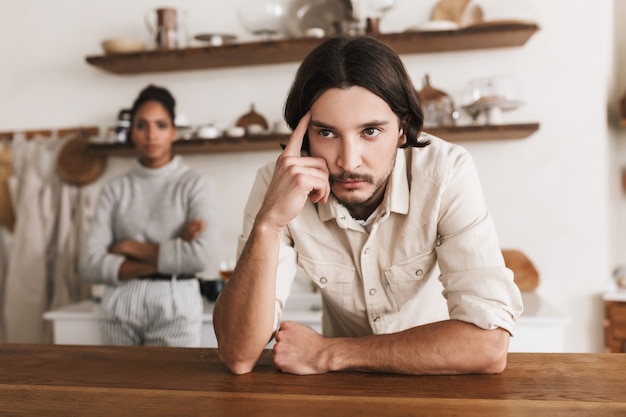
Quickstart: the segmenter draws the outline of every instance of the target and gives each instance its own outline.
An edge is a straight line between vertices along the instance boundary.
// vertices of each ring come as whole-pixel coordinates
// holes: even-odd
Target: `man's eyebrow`
[[[333,126],[329,125],[317,120],[311,120],[310,124],[313,126],[320,128],[331,130],[335,129],[334,128]]]
[[[389,124],[389,120],[375,120],[368,122],[364,123],[359,126],[360,128],[364,128],[374,126],[383,126]],[[329,125],[318,120],[313,120],[310,122],[311,126],[330,130],[334,130],[334,126],[330,125]]]

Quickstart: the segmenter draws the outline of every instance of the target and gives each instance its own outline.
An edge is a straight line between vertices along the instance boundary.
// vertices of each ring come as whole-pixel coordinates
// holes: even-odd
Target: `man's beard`
[[[362,175],[350,173],[343,173],[330,176],[331,194],[336,198],[339,203],[348,208],[354,208],[356,209],[368,207],[372,204],[373,199],[377,198],[379,191],[387,185],[390,176],[393,169],[393,164],[390,170],[375,183],[375,178],[369,175]],[[339,181],[360,181],[375,185],[374,189],[370,195],[365,199],[349,198],[341,198],[332,191],[332,185]],[[349,189],[347,193],[351,194],[355,191]],[[395,164],[395,158],[394,160],[394,166]]]

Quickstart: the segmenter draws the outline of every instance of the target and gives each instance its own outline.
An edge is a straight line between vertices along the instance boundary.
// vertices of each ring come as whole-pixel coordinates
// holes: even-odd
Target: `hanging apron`
[[[16,197],[14,202],[17,215],[10,249],[5,281],[3,310],[5,343],[41,343],[50,342],[49,334],[46,333],[43,315],[47,308],[50,297],[48,258],[47,249],[54,223],[56,202],[51,182],[58,181],[53,170],[56,141],[49,139],[34,139],[30,140],[17,136],[13,140],[14,169],[16,174],[12,179]]]

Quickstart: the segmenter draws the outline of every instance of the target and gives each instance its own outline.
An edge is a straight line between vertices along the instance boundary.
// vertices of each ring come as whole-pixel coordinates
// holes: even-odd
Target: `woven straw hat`
[[[67,182],[76,185],[85,185],[94,181],[100,177],[106,168],[107,156],[95,154],[88,149],[89,139],[83,136],[78,136],[67,140],[60,150],[57,157],[57,172],[62,179]]]

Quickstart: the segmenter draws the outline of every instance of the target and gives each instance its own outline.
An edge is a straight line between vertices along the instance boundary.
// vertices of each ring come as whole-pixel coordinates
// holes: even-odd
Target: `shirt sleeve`
[[[451,319],[472,323],[481,328],[488,329],[502,328],[513,334],[515,322],[523,310],[520,291],[513,279],[513,273],[505,265],[494,224],[485,203],[477,172],[469,154],[462,152],[454,158],[442,192],[440,216],[438,222],[439,239],[436,249],[441,274],[440,279],[444,287],[443,294],[446,298]]]
[[[85,246],[80,250],[79,265],[79,272],[81,277],[86,280],[93,283],[102,283],[112,285],[118,283],[118,272],[121,265],[124,261],[124,257],[120,255],[108,253],[108,249],[114,240],[112,222],[113,208],[116,201],[113,187],[109,183],[103,187],[98,199],[93,219],[89,227],[85,241]]]
[[[160,273],[171,274],[194,274],[214,269],[217,262],[218,230],[216,211],[216,203],[215,188],[211,178],[204,176],[194,176],[191,181],[191,185],[187,190],[186,196],[188,208],[185,223],[181,225],[181,231],[187,223],[197,219],[202,220],[206,227],[199,237],[191,241],[186,241],[177,234],[175,238],[160,242],[157,268]]]

